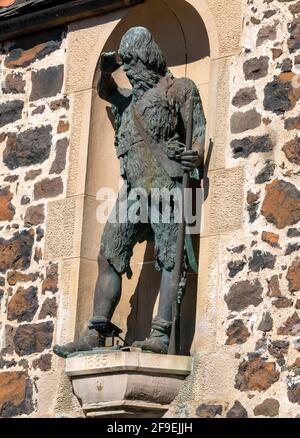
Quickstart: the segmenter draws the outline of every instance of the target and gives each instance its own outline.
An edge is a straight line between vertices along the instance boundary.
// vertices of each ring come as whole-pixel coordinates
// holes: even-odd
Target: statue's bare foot
[[[170,340],[171,322],[166,321],[160,318],[156,317],[152,323],[152,329],[150,335],[150,337],[143,341],[138,341],[134,342],[132,346],[135,347],[140,348],[144,351],[152,352],[158,354],[167,354]]]
[[[90,333],[86,336],[81,337],[77,340],[73,342],[68,343],[64,345],[55,345],[53,348],[53,352],[60,357],[67,358],[71,354],[76,352],[85,351],[90,351],[95,348],[99,348],[99,338],[98,333],[94,332]]]

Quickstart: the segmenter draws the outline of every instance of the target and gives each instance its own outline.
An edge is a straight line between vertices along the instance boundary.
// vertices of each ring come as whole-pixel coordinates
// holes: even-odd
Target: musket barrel
[[[171,286],[173,294],[172,309],[172,330],[169,347],[168,354],[178,355],[180,352],[180,303],[178,303],[178,296],[179,284],[181,280],[182,268],[183,268],[184,250],[186,229],[185,214],[185,189],[188,188],[190,176],[188,171],[185,171],[183,176],[182,185],[182,206],[181,210],[182,214],[181,221],[178,232],[177,241],[177,247],[176,251],[175,264],[173,272]],[[186,131],[186,150],[188,151],[192,149],[193,137],[193,123],[194,103],[194,99],[192,96],[190,100],[188,120]]]

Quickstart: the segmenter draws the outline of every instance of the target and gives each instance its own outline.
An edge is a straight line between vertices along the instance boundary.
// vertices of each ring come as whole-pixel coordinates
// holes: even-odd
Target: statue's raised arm
[[[99,65],[100,71],[100,77],[97,85],[97,89],[99,96],[103,99],[116,106],[118,106],[118,102],[120,103],[124,98],[122,91],[118,86],[115,81],[112,75],[117,70],[122,66],[122,62],[120,58],[116,52],[102,52],[100,55]]]

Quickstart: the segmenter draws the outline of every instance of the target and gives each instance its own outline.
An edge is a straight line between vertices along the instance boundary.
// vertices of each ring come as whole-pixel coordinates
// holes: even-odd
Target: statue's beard
[[[142,70],[144,71],[136,72],[131,72],[131,73],[128,77],[129,80],[132,86],[133,99],[136,100],[140,99],[145,92],[152,88],[158,83],[161,78],[161,76],[154,72],[149,70]]]

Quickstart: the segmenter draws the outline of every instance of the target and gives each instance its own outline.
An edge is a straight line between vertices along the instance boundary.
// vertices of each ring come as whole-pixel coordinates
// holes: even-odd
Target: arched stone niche
[[[225,168],[225,147],[228,124],[226,119],[229,103],[229,68],[232,56],[239,51],[239,39],[241,23],[241,0],[235,0],[231,3],[214,0],[164,0],[148,0],[143,4],[134,8],[70,24],[68,37],[65,92],[70,98],[72,111],[69,168],[66,199],[50,204],[48,212],[45,255],[48,259],[60,261],[61,283],[62,296],[57,327],[57,342],[65,342],[85,331],[87,322],[91,315],[93,295],[97,272],[97,257],[103,226],[96,221],[96,210],[99,204],[95,196],[100,187],[111,187],[117,193],[119,186],[119,165],[113,146],[113,130],[109,117],[108,105],[98,97],[96,91],[98,57],[102,50],[116,50],[122,35],[130,26],[143,25],[151,30],[164,52],[169,67],[176,77],[186,76],[194,80],[198,87],[203,101],[208,122],[207,145],[213,144],[209,165],[208,180],[218,181],[220,171]],[[216,283],[211,280],[217,269],[217,251],[219,239],[227,224],[220,225],[215,217],[219,200],[211,189],[214,195],[206,200],[204,212],[204,227],[201,234],[200,255],[200,273],[198,277],[193,274],[183,308],[185,333],[184,353],[188,353],[194,336],[192,352],[214,347],[216,317],[214,304]],[[136,249],[132,261],[134,276],[131,281],[124,280],[123,296],[114,317],[114,322],[128,332],[129,341],[133,338],[141,338],[148,332],[152,314],[143,312],[155,307],[156,295],[159,278],[158,274],[153,274],[153,256],[150,248],[145,252],[145,246],[139,245]],[[120,70],[116,78],[120,85],[126,81]],[[236,215],[241,217],[241,211],[237,210]],[[236,8],[234,17],[231,11]]]
[[[204,23],[193,7],[181,0],[177,1],[168,2],[152,1],[140,8],[133,9],[118,23],[105,43],[103,49],[105,51],[117,50],[122,37],[129,28],[136,25],[141,25],[149,28],[165,54],[168,66],[176,77],[188,76],[197,83],[204,103],[207,99],[210,71],[210,50],[207,32]],[[88,259],[96,261],[99,248],[99,238],[104,227],[96,221],[96,210],[100,203],[96,200],[98,190],[105,187],[113,189],[117,197],[120,182],[119,171],[119,165],[113,145],[114,141],[114,133],[111,121],[110,107],[94,93],[92,98],[91,119],[87,167],[86,194],[89,200],[85,204],[85,217],[90,221],[86,231],[93,230],[93,236],[83,236],[83,241],[89,243],[84,247]],[[114,316],[113,321],[124,330],[128,342],[138,339],[144,339],[149,333],[153,310],[158,297],[160,275],[154,269],[154,250],[153,245],[140,244],[135,248],[131,264],[133,272],[132,280],[123,279],[123,286],[122,297]],[[188,287],[183,306],[183,353],[189,353],[194,331],[197,288],[197,275],[190,273]],[[124,87],[131,88],[124,73],[121,68],[114,76],[118,84]],[[96,67],[93,88],[97,88],[99,72]],[[92,274],[95,279],[97,267],[95,262]],[[156,12],[160,6],[159,19]],[[86,312],[91,315],[91,308]]]

